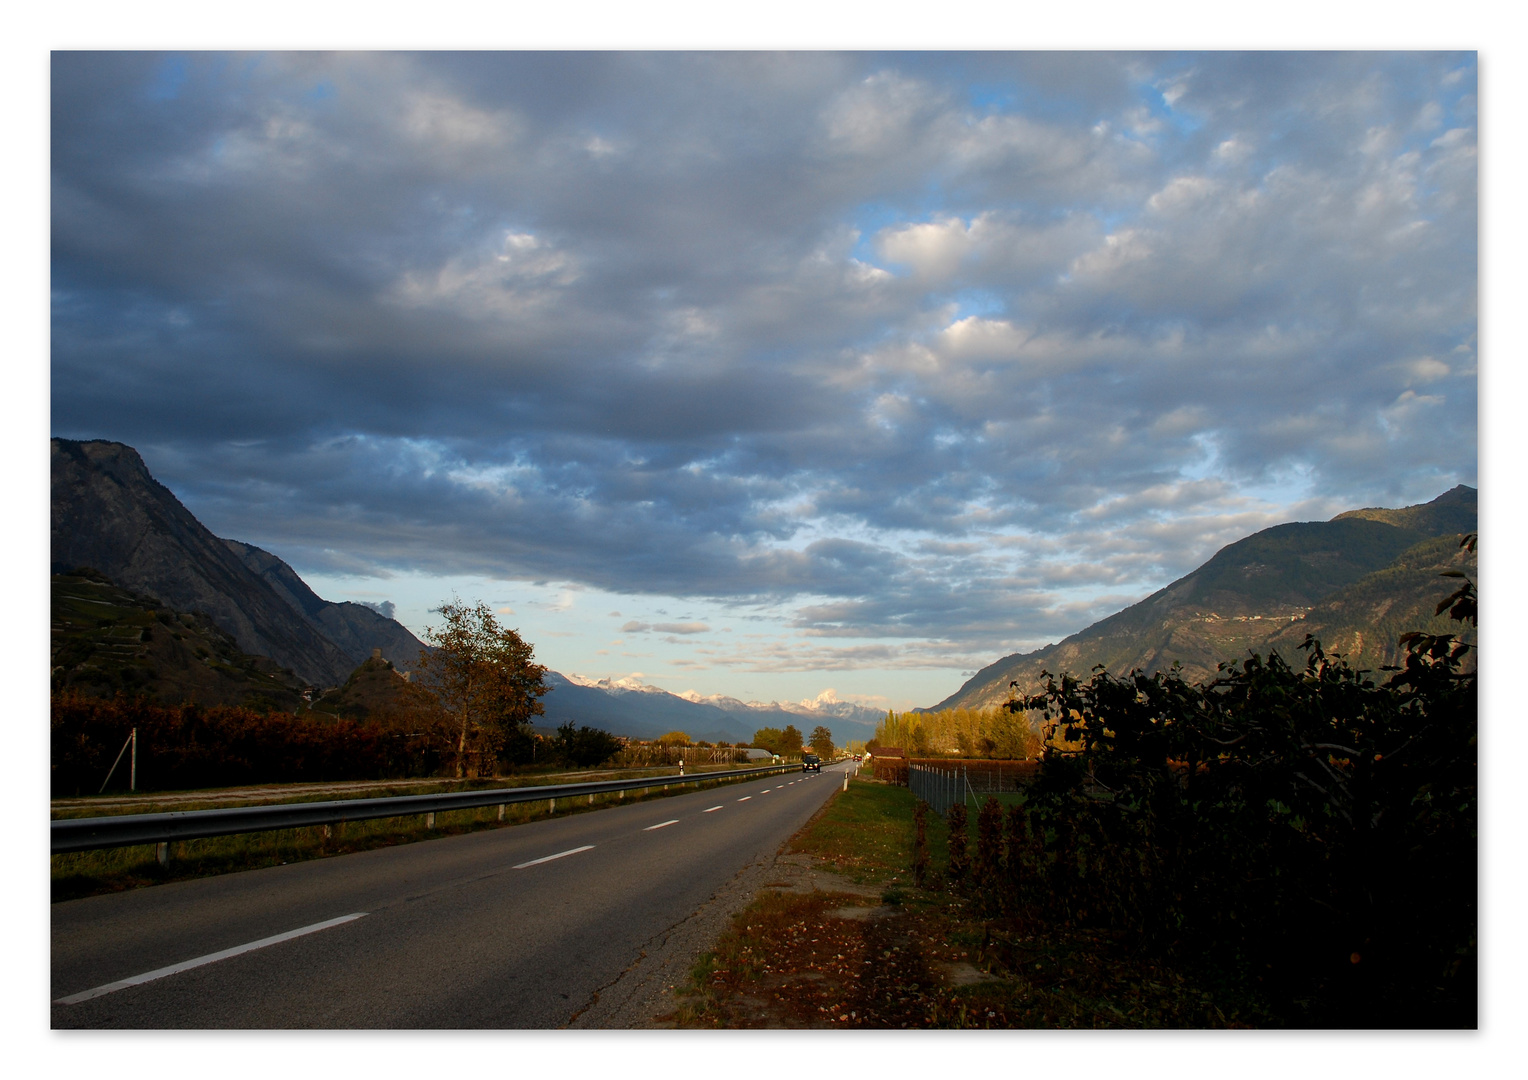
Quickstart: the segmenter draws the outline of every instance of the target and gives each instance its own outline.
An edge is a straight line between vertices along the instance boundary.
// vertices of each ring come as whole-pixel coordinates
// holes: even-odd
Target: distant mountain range
[[[546,682],[555,689],[542,700],[547,714],[542,722],[555,725],[570,721],[640,738],[655,738],[669,731],[682,730],[694,739],[710,741],[749,742],[759,728],[795,726],[807,737],[813,727],[823,725],[833,732],[835,742],[842,746],[852,740],[869,740],[884,713],[831,698],[799,703],[747,703],[725,696],[677,695],[632,679],[590,681],[549,671]]]
[[[396,711],[417,707],[414,691],[390,672],[413,670],[423,645],[405,626],[361,604],[329,602],[317,596],[287,563],[256,546],[214,536],[150,472],[135,449],[117,442],[52,439],[52,537],[54,669],[57,683],[104,694],[123,689],[150,691],[165,700],[294,707],[304,683],[336,689],[321,702],[321,709],[355,717],[380,708]],[[574,722],[630,737],[651,738],[677,729],[705,741],[749,742],[758,728],[796,725],[806,736],[818,723],[830,728],[839,744],[871,737],[881,713],[825,695],[813,702],[750,704],[727,697],[678,696],[633,680],[593,682],[552,672],[539,726]]]
[[[1460,485],[1429,503],[1400,509],[1373,508],[1346,512],[1327,522],[1291,523],[1269,528],[1225,547],[1201,567],[1145,599],[1061,641],[1030,653],[1005,656],[977,673],[955,693],[929,710],[991,707],[1009,699],[1013,681],[1021,692],[1034,692],[1043,670],[1086,678],[1098,664],[1118,676],[1138,668],[1150,674],[1181,663],[1184,676],[1194,681],[1213,677],[1218,663],[1277,650],[1290,664],[1304,664],[1299,645],[1310,633],[1329,651],[1343,653],[1357,666],[1373,670],[1398,659],[1397,637],[1408,630],[1455,633],[1460,626],[1433,614],[1437,602],[1453,588],[1439,574],[1456,568],[1475,576],[1475,557],[1459,548],[1461,535],[1477,531],[1477,489]]]

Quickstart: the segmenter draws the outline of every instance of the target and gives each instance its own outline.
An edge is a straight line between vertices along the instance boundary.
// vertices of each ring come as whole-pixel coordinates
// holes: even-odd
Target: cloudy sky
[[[836,694],[900,708],[935,703],[996,657],[1054,642],[1192,570],[1222,546],[1266,526],[1364,506],[1416,504],[1477,477],[1477,71],[1473,53],[728,53],[221,54],[56,53],[51,64],[51,432],[127,442],[210,529],[276,552],[327,598],[389,605],[416,632],[450,593],[490,602],[558,671],[769,700]]]

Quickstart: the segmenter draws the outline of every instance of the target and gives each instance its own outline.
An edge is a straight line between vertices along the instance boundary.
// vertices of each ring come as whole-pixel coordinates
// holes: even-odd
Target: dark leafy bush
[[[621,751],[624,745],[620,740],[604,731],[587,726],[576,728],[569,722],[559,726],[553,748],[563,764],[583,768],[602,764]]]
[[[1003,827],[1003,809],[994,797],[989,796],[982,805],[978,813],[977,826],[977,841],[974,868],[974,881],[983,890],[994,890],[999,885],[1002,869]]]
[[[928,804],[920,799],[915,801],[913,814],[914,818],[914,836],[912,870],[914,884],[921,888],[930,885],[929,856],[926,827]]]
[[[969,868],[968,839],[968,820],[966,808],[963,803],[957,802],[951,804],[947,812],[947,823],[949,831],[947,872],[952,883],[960,884],[966,880]]]
[[[1014,702],[1012,708],[1044,710],[1048,728],[1076,750],[1049,749],[1025,799],[1022,833],[1009,829],[1010,902],[1033,917],[1107,929],[1153,952],[1203,964],[1281,1001],[1292,1023],[1316,1026],[1475,1026],[1477,894],[1477,695],[1475,674],[1462,666],[1468,648],[1450,636],[1406,635],[1404,663],[1376,677],[1306,639],[1304,667],[1292,667],[1276,654],[1225,666],[1208,684],[1188,684],[1174,672],[1116,678],[1100,671],[1087,681],[1049,676],[1043,692]],[[1468,583],[1439,607],[1474,622],[1474,587]]]

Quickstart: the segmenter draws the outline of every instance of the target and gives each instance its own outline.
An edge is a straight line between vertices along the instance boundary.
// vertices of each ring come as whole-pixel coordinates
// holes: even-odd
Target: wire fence
[[[965,767],[949,769],[908,764],[907,770],[907,785],[914,797],[925,801],[935,813],[941,816],[945,815],[951,805],[971,799],[974,795]]]

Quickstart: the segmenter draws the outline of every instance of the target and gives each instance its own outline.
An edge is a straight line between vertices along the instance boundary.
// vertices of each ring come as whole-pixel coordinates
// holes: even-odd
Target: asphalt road
[[[59,1028],[541,1028],[638,1024],[762,878],[779,847],[841,786],[842,764],[819,774],[795,773],[517,826],[326,859],[54,904],[51,925],[52,1026]]]

